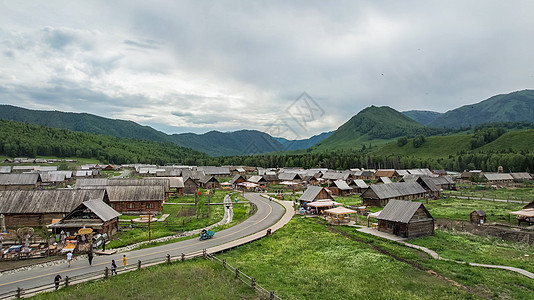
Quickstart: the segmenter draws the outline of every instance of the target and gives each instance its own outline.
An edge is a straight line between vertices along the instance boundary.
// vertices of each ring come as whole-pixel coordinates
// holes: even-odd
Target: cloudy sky
[[[444,112],[462,105],[479,102],[493,95],[534,88],[534,1],[312,1],[8,1],[0,1],[0,103],[34,109],[85,112],[111,118],[131,120],[170,133],[220,131],[255,129],[275,134],[273,124],[286,124],[290,131],[280,131],[281,136],[301,138],[335,129],[365,107],[388,105],[400,111],[415,109]]]

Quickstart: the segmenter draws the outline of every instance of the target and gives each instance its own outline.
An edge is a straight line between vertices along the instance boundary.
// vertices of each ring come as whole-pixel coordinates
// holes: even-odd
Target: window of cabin
[[[149,209],[153,209],[155,207],[154,204],[155,203],[146,203],[146,208]]]
[[[133,203],[128,203],[127,208],[130,209],[134,209],[135,208],[135,204]]]

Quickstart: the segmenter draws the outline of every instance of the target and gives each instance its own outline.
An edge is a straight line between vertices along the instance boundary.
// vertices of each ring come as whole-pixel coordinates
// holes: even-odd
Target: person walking
[[[71,265],[72,257],[73,255],[71,251],[67,252],[66,258],[68,263],[68,267],[72,266]]]
[[[61,280],[62,282],[62,278],[59,274],[55,276],[54,280],[55,290],[58,290]]]
[[[89,265],[92,265],[93,257],[93,255],[92,251],[89,251],[88,254],[88,259]]]
[[[123,266],[126,266],[127,264],[127,259],[126,255],[123,255]]]
[[[116,276],[117,274],[117,266],[114,260],[112,260],[111,267],[111,275],[115,274]]]

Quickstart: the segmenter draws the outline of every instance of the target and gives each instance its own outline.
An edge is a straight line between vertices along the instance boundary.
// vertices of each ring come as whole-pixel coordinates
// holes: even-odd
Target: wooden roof
[[[55,190],[22,190],[0,191],[0,213],[9,214],[51,213],[66,213],[70,212],[81,203],[89,200],[98,199],[102,201],[107,200],[106,195],[106,191],[102,189],[97,190],[93,189],[80,190],[76,189],[59,189]]]
[[[40,178],[40,175],[37,173],[24,173],[22,174],[0,174],[0,185],[4,186],[13,185],[36,185]]]
[[[343,180],[337,180],[332,183],[340,190],[352,190],[352,188]]]
[[[109,198],[110,202],[129,202],[134,201],[138,202],[145,201],[163,201],[165,198],[165,188],[162,186],[141,186],[107,186],[103,187],[107,191]],[[82,187],[84,189],[88,187]]]
[[[421,207],[423,208],[428,217],[428,220],[432,220],[433,218],[428,211],[421,202],[414,202],[408,201],[391,199],[387,204],[377,218],[379,220],[383,220],[404,223],[409,223],[412,218],[418,209]]]
[[[170,187],[170,180],[162,178],[150,177],[151,178],[135,179],[121,179],[99,178],[84,178],[76,180],[76,188],[90,187],[117,186],[163,186],[168,191]]]
[[[308,188],[304,191],[303,195],[299,198],[299,200],[311,202],[314,201],[321,191],[325,189],[323,187],[315,186],[308,186]],[[329,198],[329,199],[333,199],[330,195]]]
[[[413,182],[408,183],[402,182],[396,182],[396,183],[373,185],[370,185],[369,188],[377,195],[379,199],[387,199],[404,196],[411,195],[422,194],[426,193],[425,189],[417,183]]]

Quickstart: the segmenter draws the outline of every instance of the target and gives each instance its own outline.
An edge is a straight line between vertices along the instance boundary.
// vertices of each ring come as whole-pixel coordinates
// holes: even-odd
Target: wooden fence
[[[237,268],[230,266],[225,260],[221,260],[212,254],[207,253],[206,249],[181,255],[174,257],[168,254],[166,256],[144,261],[138,260],[136,264],[119,267],[116,270],[116,274],[129,272],[152,266],[166,263],[167,264],[178,261],[183,262],[186,260],[198,257],[202,257],[212,262],[221,263],[223,268],[235,274],[235,278],[240,280],[258,292],[263,298],[267,296],[270,299],[282,299],[278,296],[273,291],[269,291],[258,284],[254,278],[247,275],[242,272]],[[51,283],[27,289],[17,288],[16,290],[0,293],[0,299],[17,299],[30,297],[43,292],[51,292],[55,290],[55,284]],[[60,288],[93,280],[104,279],[114,276],[108,266],[103,270],[97,271],[71,277],[66,276],[60,284]]]

